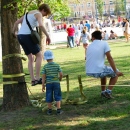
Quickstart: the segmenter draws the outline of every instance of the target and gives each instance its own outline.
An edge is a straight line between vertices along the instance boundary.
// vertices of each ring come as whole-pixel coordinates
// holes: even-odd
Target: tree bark
[[[17,3],[14,1],[16,0],[1,0],[1,26],[2,44],[2,57],[7,55],[10,54],[17,53],[21,53],[20,46],[17,40],[17,38],[14,38],[12,34],[12,30],[14,22],[17,20]],[[27,87],[25,83],[20,83],[22,84],[15,84],[3,85],[3,102],[2,107],[3,105],[3,110],[12,110],[16,109],[29,105],[29,98],[27,90]],[[3,73],[3,75],[11,75],[16,74],[23,73],[23,69],[22,62],[21,58],[17,57],[9,57],[11,58],[7,58],[2,61]],[[3,78],[3,81],[16,81],[25,82],[25,80],[24,76],[20,76],[22,77],[8,78]],[[6,6],[10,4],[10,3],[14,3],[10,6]]]

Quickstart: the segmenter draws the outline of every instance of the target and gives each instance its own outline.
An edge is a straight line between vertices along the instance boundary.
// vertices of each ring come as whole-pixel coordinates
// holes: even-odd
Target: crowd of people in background
[[[94,19],[91,23],[89,20],[83,21],[78,22],[80,23],[73,23],[68,25],[65,23],[64,22],[60,28],[58,27],[59,30],[63,30],[67,32],[67,47],[73,48],[75,47],[79,47],[81,44],[85,50],[85,55],[86,53],[87,48],[91,42],[91,33],[95,31],[101,31],[102,35],[102,40],[108,40],[117,39],[119,37],[115,31],[114,32],[114,27],[113,29],[108,31],[107,29],[105,30],[104,31],[103,27],[108,26],[111,22],[111,26],[119,27],[123,27],[122,28],[123,33],[121,33],[125,36],[127,43],[129,40],[129,35],[130,37],[129,28],[129,23],[128,19],[124,19],[119,16],[116,23],[114,19],[110,21],[109,17],[105,22],[105,19],[103,23],[99,20]],[[86,57],[85,58],[86,60]]]

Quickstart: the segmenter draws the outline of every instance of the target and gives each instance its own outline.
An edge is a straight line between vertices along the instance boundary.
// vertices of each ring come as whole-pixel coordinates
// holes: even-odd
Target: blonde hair
[[[83,28],[83,29],[82,33],[85,34],[88,30],[86,26]]]

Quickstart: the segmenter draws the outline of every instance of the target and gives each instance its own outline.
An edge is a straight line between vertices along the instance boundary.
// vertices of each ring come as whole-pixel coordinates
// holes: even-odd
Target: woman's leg
[[[39,52],[35,55],[36,57],[36,64],[35,65],[36,75],[35,79],[36,77],[36,80],[39,80],[40,78],[40,72],[42,60],[42,55],[41,51]]]
[[[34,68],[33,70],[34,66],[34,56],[31,54],[27,55],[28,57],[28,68],[32,82],[33,81],[35,80],[34,73]]]
[[[85,61],[86,59],[86,55],[88,44],[86,43],[87,44],[83,44],[83,46],[85,50]]]
[[[129,42],[129,36],[127,32],[124,33],[124,34],[126,38],[126,42]]]

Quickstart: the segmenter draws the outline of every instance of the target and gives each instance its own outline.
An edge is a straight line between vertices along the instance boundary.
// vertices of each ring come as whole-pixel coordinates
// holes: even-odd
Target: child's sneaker
[[[108,98],[110,99],[115,98],[113,97],[111,92],[106,92],[108,91],[105,92]]]
[[[60,109],[57,109],[57,115],[59,115],[63,113],[64,112]]]
[[[106,94],[106,92],[102,92],[101,94],[101,98],[102,97],[108,98]]]
[[[52,113],[52,109],[48,109],[47,112],[48,115],[51,115]]]
[[[108,99],[112,99],[113,98],[111,93],[106,92],[102,92],[104,93],[101,93],[101,97],[104,97]]]

